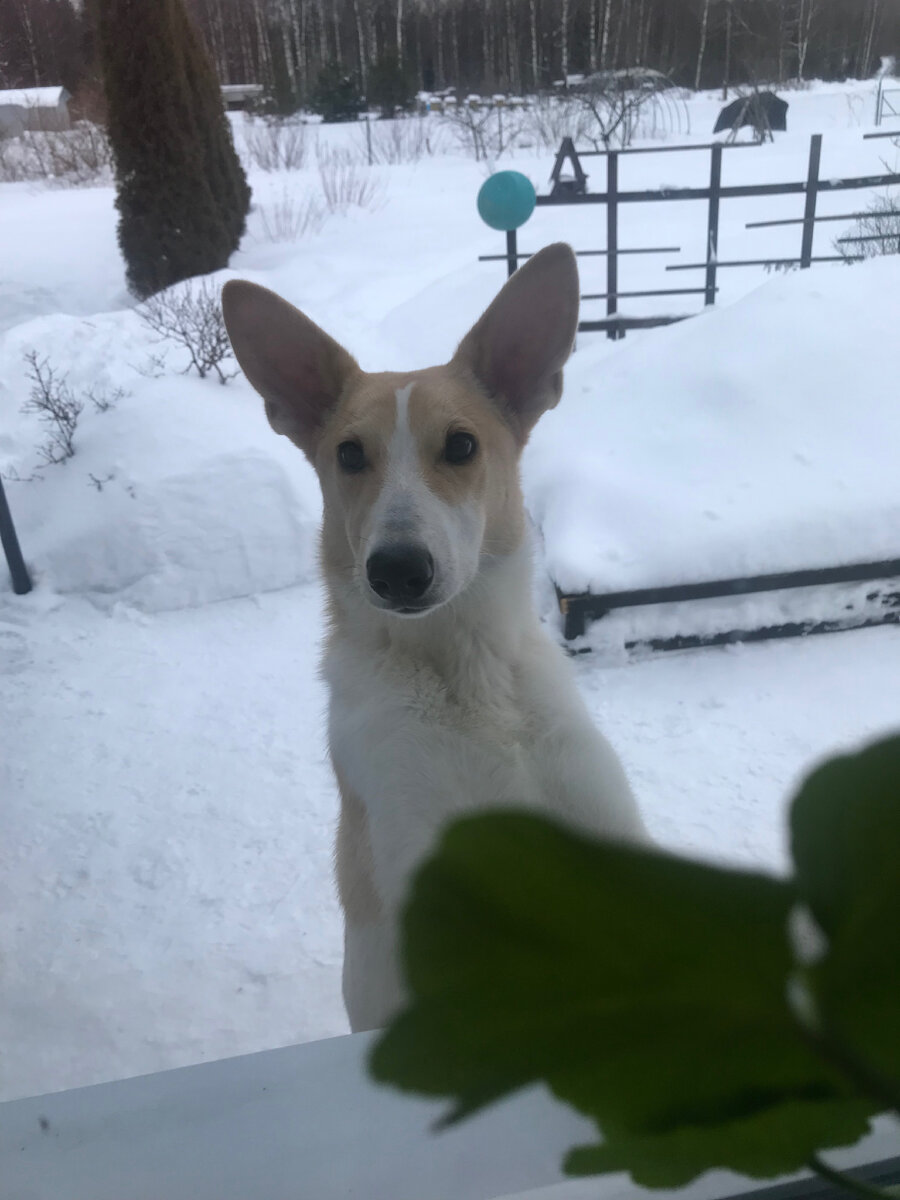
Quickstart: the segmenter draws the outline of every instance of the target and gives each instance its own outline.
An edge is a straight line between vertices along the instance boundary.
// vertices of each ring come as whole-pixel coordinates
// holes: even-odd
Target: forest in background
[[[883,56],[900,55],[900,3],[896,0],[187,0],[223,83],[259,83],[302,106],[311,96],[324,66],[353,76],[364,94],[379,63],[398,62],[414,88],[430,91],[452,88],[468,93],[523,93],[548,88],[571,74],[638,66],[658,69],[683,86],[701,87],[869,76],[875,72]],[[0,10],[0,88],[64,84],[88,110],[97,75],[88,7],[70,0],[3,0]]]

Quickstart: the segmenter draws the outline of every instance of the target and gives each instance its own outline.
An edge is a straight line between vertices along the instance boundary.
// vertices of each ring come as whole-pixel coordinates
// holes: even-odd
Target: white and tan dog
[[[576,329],[579,293],[575,256],[567,245],[555,244],[541,251],[513,276],[445,365],[407,373],[365,373],[345,350],[295,308],[271,292],[242,280],[227,283],[222,297],[226,323],[239,364],[263,399],[271,425],[303,450],[318,473],[325,502],[321,557],[330,604],[330,626],[323,669],[330,691],[329,742],[342,800],[336,852],[339,892],[345,916],[344,997],[353,1030],[382,1027],[404,998],[396,951],[396,920],[413,870],[432,848],[444,824],[465,811],[521,804],[542,809],[601,836],[642,842],[647,836],[621,767],[608,743],[594,728],[563,655],[541,629],[531,602],[530,559],[519,476],[519,455],[538,417],[557,402]]]

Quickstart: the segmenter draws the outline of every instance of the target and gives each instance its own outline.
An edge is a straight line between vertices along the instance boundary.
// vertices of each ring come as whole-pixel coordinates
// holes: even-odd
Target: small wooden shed
[[[68,106],[71,95],[64,86],[44,87],[0,90],[0,137],[16,137],[26,130],[67,130],[71,124]]]

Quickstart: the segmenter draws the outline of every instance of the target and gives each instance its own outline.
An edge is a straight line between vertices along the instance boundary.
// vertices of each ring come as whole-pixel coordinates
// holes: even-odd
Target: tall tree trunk
[[[726,0],[726,29],[725,52],[722,99],[727,100],[731,71],[732,35],[732,0]]]
[[[353,6],[357,35],[359,65],[361,86],[365,95],[367,88],[367,54],[363,22],[360,4],[360,0],[353,0]]]
[[[643,66],[650,66],[650,36],[653,25],[654,9],[652,2],[647,4],[645,14],[641,39],[641,46],[640,61]]]
[[[605,69],[607,65],[612,0],[603,0],[603,11],[601,23],[599,59],[599,65],[601,70]]]
[[[338,0],[332,0],[332,18],[335,49],[335,60],[339,65],[343,66],[343,52],[341,38],[340,16],[338,5]]]
[[[861,69],[859,73],[861,77],[867,77],[873,53],[874,40],[880,14],[880,0],[871,0],[871,9],[867,35],[864,41],[860,65]]]
[[[279,19],[281,40],[287,76],[290,84],[293,102],[296,106],[298,95],[298,81],[287,13],[281,12]]]
[[[451,11],[451,46],[454,77],[454,85],[457,87],[461,86],[461,74],[458,33],[457,16],[456,10],[454,7]]]
[[[239,42],[241,50],[241,82],[260,82],[258,67],[253,54],[249,28],[244,8],[240,8],[238,12],[239,32]]]
[[[506,71],[508,79],[508,89],[514,92],[519,92],[521,88],[519,73],[516,32],[512,9],[512,0],[506,0]]]
[[[369,48],[368,51],[368,61],[373,64],[377,62],[379,58],[378,34],[377,25],[373,8],[373,0],[365,0],[366,23],[368,31]]]
[[[597,70],[597,53],[598,49],[597,42],[597,4],[600,0],[589,0],[589,68],[592,73]]]
[[[327,25],[324,5],[326,0],[318,0],[318,7],[317,11],[320,48],[320,59],[319,66],[328,62],[331,56],[329,54],[327,34]]]
[[[291,0],[290,9],[291,30],[298,80],[298,99],[304,100],[307,92],[308,60],[306,41],[306,4],[301,4],[301,0]]]
[[[610,67],[614,69],[618,67],[620,60],[620,53],[623,29],[628,15],[630,11],[630,0],[621,0],[619,10],[618,19],[616,23],[615,34],[612,50],[612,55],[610,63]]]
[[[490,47],[489,32],[491,23],[490,6],[490,0],[485,0],[484,9],[482,16],[482,79],[484,88],[490,90],[491,82],[490,59]]]
[[[396,48],[398,61],[402,61],[403,49],[403,0],[396,0]]]
[[[569,0],[561,0],[560,28],[561,44],[561,71],[564,89],[568,89],[569,57]]]
[[[538,43],[537,26],[537,0],[529,0],[531,56],[531,69],[533,85],[536,91],[540,85],[540,77]]]
[[[785,78],[785,43],[787,30],[786,25],[785,8],[786,0],[779,0],[779,8],[777,58],[777,80],[779,84],[783,83]]]
[[[440,90],[446,86],[445,79],[444,48],[443,7],[439,4],[436,11],[435,18],[436,75],[435,82],[436,88]]]
[[[254,0],[253,10],[257,47],[257,55],[262,82],[270,86],[273,81],[271,54],[268,37],[268,30],[263,15],[260,0]]]
[[[20,0],[20,10],[23,29],[25,33],[28,54],[33,80],[32,86],[41,86],[41,75],[35,35],[28,0]]]
[[[694,90],[698,91],[700,87],[701,75],[707,40],[710,0],[703,0],[703,5],[701,17],[700,37],[698,51],[694,84]]]

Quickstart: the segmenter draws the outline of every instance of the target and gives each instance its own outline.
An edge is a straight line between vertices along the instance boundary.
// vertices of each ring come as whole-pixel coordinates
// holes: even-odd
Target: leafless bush
[[[79,418],[84,406],[83,399],[75,395],[69,386],[65,375],[59,375],[46,358],[41,359],[35,349],[23,354],[28,367],[26,374],[31,383],[29,399],[24,403],[22,412],[35,413],[47,432],[47,441],[37,449],[43,465],[62,464],[75,455],[74,438]]]
[[[866,259],[886,255],[900,254],[900,195],[887,194],[872,201],[865,213],[855,221],[849,234],[843,234],[834,241],[835,250],[849,263],[861,258]]]
[[[514,144],[521,134],[526,123],[523,111],[494,104],[489,101],[481,101],[471,97],[454,108],[448,107],[440,118],[463,150],[473,155],[476,161],[488,161],[498,158]]]
[[[318,232],[324,223],[326,215],[321,206],[314,197],[306,196],[301,197],[285,188],[279,198],[271,202],[258,205],[258,211],[264,239],[274,243],[298,241],[305,234]]]
[[[581,104],[590,119],[584,134],[597,150],[628,147],[636,136],[651,138],[672,134],[684,135],[690,133],[690,119],[684,91],[673,86],[668,78],[660,72],[642,68],[633,70],[601,71],[589,76],[574,90],[573,95]]]
[[[112,160],[110,144],[104,130],[93,123],[81,120],[68,130],[26,130],[18,138],[0,141],[0,181],[6,182],[39,180],[66,185],[81,185],[94,183],[107,177],[111,168]]]
[[[245,127],[245,146],[250,165],[268,172],[302,169],[306,161],[308,150],[307,128],[302,122],[278,117],[250,118]]]
[[[637,128],[641,110],[650,98],[641,92],[618,91],[614,90],[585,92],[579,98],[587,115],[591,118],[586,127],[586,136],[595,148],[627,147],[631,144]]]
[[[109,389],[105,387],[92,387],[85,389],[84,397],[91,402],[96,412],[103,413],[110,411],[126,396],[125,390],[120,387]]]
[[[36,350],[32,349],[23,355],[27,367],[26,376],[31,385],[29,397],[22,407],[22,412],[35,414],[46,431],[48,439],[37,448],[39,466],[31,475],[23,478],[15,472],[8,472],[7,478],[22,482],[42,479],[41,467],[66,463],[75,453],[75,435],[85,403],[89,401],[97,412],[109,412],[126,394],[122,388],[90,387],[78,394],[70,387],[66,374],[59,373],[46,357],[41,358]]]
[[[137,310],[143,321],[157,336],[159,340],[175,343],[187,351],[190,360],[182,373],[186,374],[194,369],[202,380],[214,372],[222,385],[237,374],[237,369],[227,371],[223,365],[234,358],[221,310],[219,291],[205,279],[198,283],[192,281],[172,287],[151,297]]]
[[[564,137],[569,137],[576,143],[586,138],[592,122],[591,114],[587,112],[584,105],[575,97],[542,94],[536,97],[527,110],[525,118],[525,131],[544,149],[557,150]]]
[[[325,149],[318,154],[318,166],[323,198],[328,213],[341,213],[352,207],[369,208],[378,198],[381,191],[381,181],[369,173],[368,168],[360,165],[353,153],[344,149]]]
[[[115,478],[115,473],[111,471],[102,477],[94,475],[93,473],[88,472],[88,478],[90,482],[90,486],[93,486],[98,492],[102,492],[105,484],[113,482]]]
[[[418,162],[424,157],[435,153],[435,140],[431,132],[439,127],[430,124],[427,117],[416,116],[379,122],[360,122],[355,131],[355,148],[370,164],[395,165]]]

